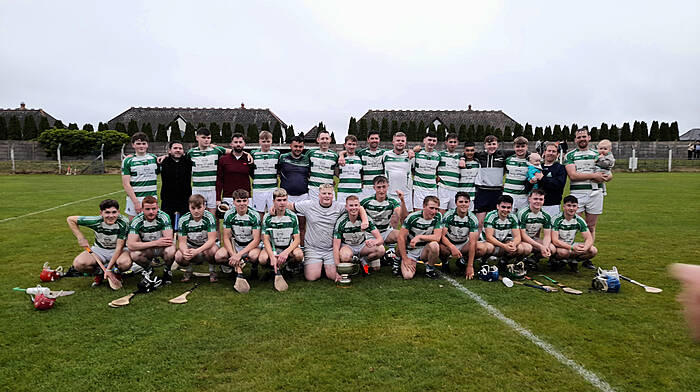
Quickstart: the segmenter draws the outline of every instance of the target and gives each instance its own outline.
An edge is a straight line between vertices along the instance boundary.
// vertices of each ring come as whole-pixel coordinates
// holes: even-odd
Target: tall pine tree
[[[461,124],[459,128],[458,134],[458,138],[460,142],[468,141],[467,140],[467,128],[466,124]]]
[[[103,131],[108,130],[108,128],[107,124],[103,123],[104,122],[99,122],[98,127],[98,132],[102,132]]]
[[[659,140],[660,141],[670,141],[671,139],[671,135],[669,123],[663,122],[660,124],[659,135],[660,133]]]
[[[649,134],[649,140],[652,141],[658,141],[660,137],[660,130],[658,121],[654,120],[652,123]]]
[[[669,135],[669,141],[675,141],[679,140],[679,130],[677,121],[675,121],[670,124]]]
[[[368,131],[368,127],[366,119],[362,118],[359,122],[359,127],[357,136],[358,140],[366,140],[367,138]]]
[[[142,128],[141,132],[147,135],[149,141],[154,141],[154,137],[152,127],[150,123],[145,123],[142,127]]]
[[[627,122],[625,122],[622,127],[620,131],[620,139],[618,140],[625,141],[629,141],[633,140],[632,137],[631,129],[630,128],[630,124]]]
[[[477,141],[483,141],[487,135],[485,129],[485,128],[482,124],[478,124],[476,128],[476,133],[475,138],[476,136]]]
[[[564,125],[562,128],[562,140],[572,140],[571,135],[570,129],[568,125]]]
[[[44,131],[51,128],[49,124],[48,120],[46,116],[41,116],[39,122],[38,129],[38,133],[39,135]]]
[[[610,135],[608,126],[604,121],[601,125],[599,132],[599,140],[608,139],[610,139]],[[574,136],[574,135],[572,131],[572,136]]]
[[[590,136],[592,141],[596,141],[600,140],[599,133],[599,131],[597,127],[592,127],[590,130]]]
[[[543,133],[543,139],[547,141],[554,141],[553,136],[552,130],[550,126],[546,126]]]
[[[66,129],[65,125],[63,124],[61,120],[56,120],[53,125],[53,128],[58,129]],[[125,132],[125,127],[124,130]],[[123,124],[122,125],[123,127]]]
[[[356,119],[353,117],[351,117],[349,121],[348,134],[349,135],[353,135],[357,136],[358,128]]]
[[[222,140],[227,140],[230,142],[232,139],[232,127],[230,122],[223,122],[222,126],[221,135]],[[274,136],[273,138],[273,143],[274,141]]]
[[[616,124],[612,124],[609,131],[609,139],[612,141],[619,141],[620,139],[620,133],[619,129]]]
[[[22,129],[19,118],[16,115],[11,116],[8,124],[7,137],[8,140],[22,140]]]
[[[167,128],[166,128],[165,124],[161,123],[157,125],[157,131],[154,138],[155,142],[168,142]]]
[[[195,143],[196,141],[196,132],[195,128],[192,123],[187,123],[185,131],[182,138],[182,141],[186,143]]]
[[[477,138],[475,125],[473,124],[468,125],[466,141],[476,142]]]
[[[523,126],[518,123],[516,123],[513,129],[513,139],[514,139],[520,136],[523,136]]]
[[[559,141],[564,140],[563,135],[563,133],[560,125],[556,124],[553,128],[552,133],[553,140]]]
[[[295,136],[293,125],[290,124],[285,131],[285,141],[288,145],[289,144],[291,143],[291,139]]]
[[[409,122],[406,134],[407,134],[407,140],[415,140],[417,132],[418,132],[418,127],[415,121],[413,121],[413,120]],[[392,137],[395,132],[392,131]],[[398,125],[397,128],[396,132],[398,132]],[[393,122],[392,125],[393,127]]]
[[[331,132],[331,144],[337,144],[336,139],[334,133],[335,132]]]
[[[543,138],[544,135],[542,127],[537,126],[534,131],[534,135],[533,137],[535,141],[540,140],[540,141],[544,139]]]
[[[259,133],[257,125],[255,123],[251,123],[248,127],[246,133],[246,140],[250,143],[258,143],[259,141]]]
[[[180,128],[179,123],[178,121],[175,121],[170,124],[170,131],[169,140],[172,141],[181,141],[183,136],[183,134]],[[186,129],[189,125],[190,126],[187,122]]]
[[[226,140],[222,139],[221,134],[221,132],[218,123],[214,122],[211,122],[209,126],[210,134],[211,132],[212,141],[215,143],[219,143],[225,145],[226,145],[230,144],[231,140]]]
[[[90,132],[94,132],[94,128],[92,124],[88,123],[84,124],[82,129]]]
[[[527,122],[524,128],[523,134],[522,136],[529,140],[533,140],[534,136],[533,132],[532,127],[533,126],[528,123]]]
[[[413,139],[408,139],[408,141],[420,141],[422,140],[427,128],[424,122],[420,121],[416,130],[415,134],[413,135]]]
[[[505,126],[503,133],[503,139],[501,140],[508,142],[513,141],[513,137],[512,133],[511,128],[510,126]]]
[[[385,139],[380,139],[383,140],[391,140],[391,139],[395,133],[399,132],[399,125],[397,120],[392,120],[391,125],[391,129],[389,137]],[[409,139],[408,138],[408,134],[407,136],[407,140],[411,140]],[[415,136],[415,131],[414,133],[414,138]]]
[[[115,130],[119,132],[126,133],[128,133],[124,124],[120,122],[117,122],[115,125]],[[57,129],[62,129],[55,125],[53,126]],[[59,121],[55,122],[58,123]]]
[[[272,139],[273,143],[281,144],[282,140],[282,131],[281,124],[277,121],[275,121],[272,132]],[[229,132],[230,130],[230,123],[229,125]]]
[[[24,140],[33,140],[38,136],[37,127],[33,116],[27,115],[24,119],[24,125],[23,129],[22,134]]]
[[[377,120],[373,118],[372,118],[370,124],[370,126],[369,130],[380,130],[379,124]]]
[[[381,122],[380,137],[381,140],[387,140],[391,139],[392,134],[391,133],[389,122],[387,118],[385,118],[387,117],[383,118]]]
[[[7,129],[7,125],[6,121],[4,117],[0,117],[0,140],[7,140],[8,138],[8,133],[7,135],[8,130]]]
[[[647,124],[645,121],[641,121],[639,127],[639,139],[637,140],[644,141],[648,141],[649,139],[649,132]]]
[[[127,133],[129,136],[133,136],[135,133],[139,132],[139,127],[136,121],[132,119],[128,124],[127,129]],[[69,128],[70,130],[70,125]]]
[[[77,124],[78,123],[69,123],[68,128],[70,130],[79,130],[79,128]]]

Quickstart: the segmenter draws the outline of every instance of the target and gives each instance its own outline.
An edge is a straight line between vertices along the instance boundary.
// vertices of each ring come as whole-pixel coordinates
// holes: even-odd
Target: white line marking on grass
[[[122,189],[117,191],[108,193],[92,197],[63,204],[43,210],[37,211],[22,215],[3,219],[0,222],[1,223],[34,215],[53,210],[61,208],[67,206],[103,197],[115,194],[123,191]]]
[[[568,358],[551,345],[540,338],[513,320],[506,316],[496,308],[485,301],[482,297],[466,288],[454,279],[441,273],[442,277],[460,291],[469,296],[490,314],[513,329],[549,354],[556,358],[559,362],[571,368],[578,373],[587,381],[595,387],[604,392],[614,392],[614,390],[609,384],[602,380],[594,373]]]

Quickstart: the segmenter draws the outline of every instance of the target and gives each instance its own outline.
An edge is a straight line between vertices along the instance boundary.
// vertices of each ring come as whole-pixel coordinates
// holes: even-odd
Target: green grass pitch
[[[434,391],[497,390],[597,391],[584,378],[506,326],[445,280],[431,281],[420,276],[405,283],[385,270],[368,278],[355,278],[351,288],[342,289],[327,280],[317,282],[291,281],[289,292],[275,293],[270,282],[252,281],[249,295],[237,294],[227,279],[211,285],[204,279],[185,305],[170,305],[167,300],[184,292],[191,284],[176,283],[146,295],[137,295],[127,307],[112,310],[107,303],[135,289],[135,279],[126,282],[124,291],[113,292],[106,287],[90,288],[91,278],[66,278],[47,286],[78,291],[72,296],[59,298],[55,309],[44,312],[34,311],[26,295],[11,289],[36,285],[43,262],[66,268],[80,250],[64,219],[67,215],[97,215],[100,197],[14,220],[0,221],[0,374],[2,389],[17,391],[169,390],[260,391],[282,390],[367,391],[385,390]],[[617,266],[624,275],[664,290],[661,294],[646,294],[642,288],[623,282],[620,294],[589,293],[592,272],[550,274],[556,279],[585,292],[580,296],[544,292],[519,286],[508,289],[500,284],[458,279],[460,283],[618,391],[697,391],[700,384],[700,345],[691,341],[675,298],[680,286],[666,272],[672,262],[697,263],[700,258],[698,214],[700,207],[700,175],[693,173],[615,174],[598,227],[596,266]],[[0,220],[120,190],[120,178],[114,175],[94,176],[21,175],[0,177]],[[111,195],[123,204],[123,191]]]

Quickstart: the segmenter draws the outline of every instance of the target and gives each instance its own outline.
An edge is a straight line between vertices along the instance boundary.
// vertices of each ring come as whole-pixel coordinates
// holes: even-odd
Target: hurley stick
[[[122,283],[115,277],[111,274],[109,274],[107,279],[110,287],[113,290],[118,290],[122,288]],[[85,246],[84,248],[93,258],[96,262],[98,266],[102,269],[103,273],[107,272],[106,268],[101,261],[97,255],[93,252],[89,246]]]
[[[563,284],[545,275],[539,275],[541,276],[555,284],[562,289],[563,292],[574,295],[581,295],[582,291],[574,289]]]
[[[198,287],[199,283],[196,283],[193,287],[182,294],[176,297],[169,300],[170,303],[175,304],[183,304],[188,302],[187,297],[190,293]]]

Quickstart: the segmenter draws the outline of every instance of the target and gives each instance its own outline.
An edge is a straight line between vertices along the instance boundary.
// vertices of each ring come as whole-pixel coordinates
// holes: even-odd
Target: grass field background
[[[410,282],[395,278],[386,270],[367,278],[355,278],[351,288],[341,290],[329,281],[313,282],[291,281],[289,292],[275,293],[270,282],[252,281],[249,295],[238,295],[226,279],[211,285],[204,279],[185,305],[169,305],[166,300],[184,292],[191,284],[174,283],[151,294],[136,296],[126,308],[112,309],[106,303],[135,289],[135,280],[127,281],[125,289],[114,293],[106,287],[90,288],[90,278],[67,278],[49,285],[53,289],[77,290],[75,295],[59,299],[55,309],[45,312],[33,311],[27,296],[11,289],[36,285],[43,262],[68,267],[80,249],[64,221],[67,215],[95,215],[101,197],[22,218],[0,222],[0,379],[6,390],[257,390],[552,390],[597,391],[582,377],[504,325],[443,279],[434,281],[419,277]],[[696,263],[700,256],[698,225],[700,174],[691,173],[618,173],[610,185],[597,233],[598,256],[593,262],[604,267],[617,266],[624,275],[665,290],[656,296],[625,282],[619,294],[588,293],[592,272],[548,274],[585,292],[582,296],[547,294],[525,287],[505,288],[502,284],[458,279],[461,284],[618,390],[692,391],[700,385],[700,346],[690,340],[676,298],[680,286],[666,272],[672,262]],[[124,197],[118,176],[0,175],[1,220],[112,192],[122,204]]]

